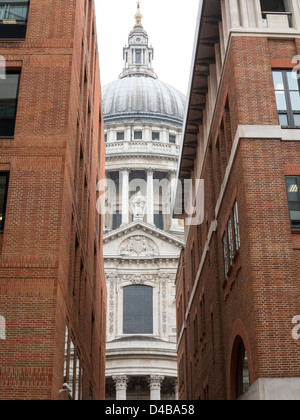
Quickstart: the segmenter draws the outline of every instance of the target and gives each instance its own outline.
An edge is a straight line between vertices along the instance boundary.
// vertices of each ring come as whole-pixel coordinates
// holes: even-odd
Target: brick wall
[[[290,68],[293,56],[300,53],[299,42],[294,40],[271,40],[266,37],[235,36],[231,39],[221,83],[201,177],[205,180],[205,220],[201,227],[188,227],[188,238],[182,261],[179,267],[177,282],[177,309],[181,298],[185,303],[185,315],[178,325],[179,337],[178,365],[184,358],[186,375],[184,383],[179,384],[179,394],[182,399],[236,399],[235,366],[237,355],[237,339],[243,341],[248,356],[251,385],[259,378],[290,377],[299,377],[299,343],[292,339],[292,318],[299,313],[299,274],[300,270],[299,247],[299,232],[291,232],[285,181],[285,175],[297,175],[299,170],[300,142],[269,138],[240,138],[223,194],[218,209],[217,204],[233,150],[232,146],[239,125],[269,125],[278,126],[278,122],[271,68]],[[234,250],[233,262],[226,277],[224,271],[222,239],[226,231],[235,200],[238,204],[241,248]],[[201,256],[192,257],[192,250],[195,246]],[[181,269],[184,264],[186,281],[182,281]],[[213,229],[217,209],[217,230]],[[196,263],[195,276],[191,267]],[[199,163],[195,160],[195,169]]]
[[[100,84],[94,9],[94,2],[52,0],[31,0],[26,40],[13,42],[0,41],[0,55],[5,57],[8,68],[21,68],[21,77],[14,139],[1,139],[0,170],[6,170],[9,166],[10,176],[4,234],[0,235],[2,247],[0,262],[0,315],[6,318],[6,340],[0,341],[0,399],[57,399],[64,380],[65,331],[67,325],[82,367],[82,399],[103,399],[105,394],[106,290],[102,259],[102,232],[99,242],[99,216],[96,210],[96,183],[104,174],[104,143],[101,119]],[[75,236],[77,237],[77,268],[74,261]]]

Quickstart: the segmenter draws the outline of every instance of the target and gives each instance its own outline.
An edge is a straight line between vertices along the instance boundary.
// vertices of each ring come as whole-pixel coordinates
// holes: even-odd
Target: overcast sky
[[[196,23],[198,12],[199,0],[141,0],[141,10],[143,17],[142,23],[149,36],[149,42],[154,48],[154,56],[153,67],[160,80],[173,86],[186,95],[190,74],[192,54],[194,43]],[[128,42],[128,36],[135,23],[134,16],[137,9],[136,0],[95,0],[97,20],[101,80],[102,86],[117,79],[123,68],[123,48]]]

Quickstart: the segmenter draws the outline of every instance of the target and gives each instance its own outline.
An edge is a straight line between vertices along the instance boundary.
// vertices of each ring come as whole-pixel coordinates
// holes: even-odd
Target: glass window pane
[[[289,123],[288,125],[288,119],[286,114],[279,114],[279,124],[283,127],[288,127]]]
[[[123,334],[153,334],[153,289],[152,287],[136,285],[138,286],[132,286],[124,287],[123,296]]]
[[[142,140],[143,136],[143,135],[142,131],[135,131],[134,134],[134,139],[137,140]]]
[[[169,138],[169,142],[173,144],[177,143],[176,142],[176,136],[172,135],[170,135]]]
[[[19,79],[20,75],[18,74],[7,74],[5,79],[0,79],[0,118],[5,119],[10,118],[14,118],[15,116],[16,107],[18,92]]]
[[[296,127],[300,127],[300,115],[298,114],[294,114],[294,123]]]
[[[280,71],[273,71],[273,79],[275,91],[282,91],[284,90],[284,86],[282,72]]]
[[[74,377],[75,371],[74,373],[75,361],[75,348],[73,340],[71,338],[70,345],[70,353],[69,372],[69,384],[71,388],[71,393],[73,393],[73,385]]]
[[[123,132],[118,132],[117,135],[117,140],[119,141],[123,141],[125,138],[125,133]]]
[[[12,0],[0,0],[0,19],[4,19],[25,20],[27,19],[28,7],[29,3],[28,1]]]
[[[141,52],[142,51],[138,50],[136,52],[136,62],[137,64],[141,64],[142,63]]]
[[[293,112],[294,111],[300,111],[300,96],[299,92],[290,92],[291,104]]]
[[[156,140],[159,141],[160,137],[160,133],[158,132],[153,132],[152,135],[152,140]]]
[[[298,82],[297,73],[296,73],[292,71],[287,71],[287,77],[288,81],[289,89],[290,90],[298,91],[299,90],[299,86]]]
[[[286,180],[288,197],[288,201],[291,202],[297,202],[300,200],[299,193],[299,186],[297,178],[287,178]]]
[[[282,111],[287,111],[287,106],[286,101],[285,94],[286,93],[277,91],[276,94],[275,92],[276,98],[277,110]]]
[[[291,209],[290,211],[290,215],[291,223],[292,227],[297,228],[299,228],[300,226],[300,203],[297,203],[296,208],[297,209]]]

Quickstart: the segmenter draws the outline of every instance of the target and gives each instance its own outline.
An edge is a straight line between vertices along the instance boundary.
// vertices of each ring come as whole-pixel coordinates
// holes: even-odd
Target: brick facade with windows
[[[102,222],[96,209],[97,194],[96,187],[98,180],[104,177],[104,142],[94,4],[93,0],[66,1],[62,0],[32,0],[20,2],[17,9],[11,1],[0,1],[0,54],[5,60],[8,79],[0,80],[0,208],[1,215],[0,232],[0,308],[1,326],[0,347],[0,399],[30,399],[57,400],[64,383],[70,384],[73,399],[104,399],[105,391],[106,289],[102,258]],[[19,75],[18,85],[9,82],[12,75]],[[69,394],[63,393],[60,398],[67,399]],[[27,28],[21,32],[19,25]]]
[[[289,77],[295,65],[294,57],[300,54],[300,15],[296,2],[280,2],[278,12],[261,9],[275,3],[256,0],[246,1],[206,1],[202,4],[195,50],[195,70],[192,76],[179,173],[179,179],[205,179],[205,199],[204,221],[200,226],[186,226],[186,248],[182,253],[177,276],[177,303],[179,394],[180,399],[298,399],[300,379],[300,342],[292,338],[293,318],[300,313],[300,245],[299,219],[300,215],[299,174],[300,168],[300,133],[297,122],[300,109],[299,82]],[[274,72],[284,74],[284,83],[274,79]],[[215,41],[210,45],[206,42],[208,38]],[[283,97],[289,102],[286,109]]]

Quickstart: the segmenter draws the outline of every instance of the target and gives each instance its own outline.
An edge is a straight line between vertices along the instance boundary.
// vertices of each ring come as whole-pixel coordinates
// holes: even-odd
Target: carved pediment
[[[119,252],[121,256],[126,256],[151,257],[159,255],[158,247],[156,245],[152,240],[144,236],[132,236],[124,241],[120,246]]]

